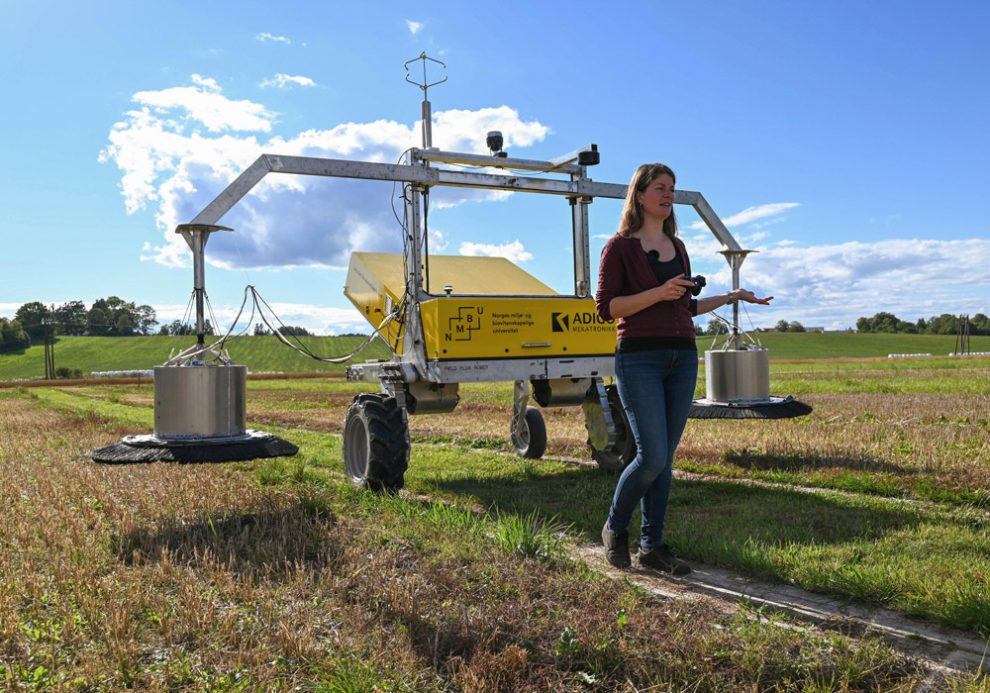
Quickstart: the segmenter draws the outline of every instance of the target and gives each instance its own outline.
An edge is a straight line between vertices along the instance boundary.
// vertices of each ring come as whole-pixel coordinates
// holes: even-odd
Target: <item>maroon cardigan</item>
[[[660,286],[639,240],[615,234],[607,241],[602,251],[595,302],[599,316],[606,320],[612,320],[609,308],[610,301],[617,296],[631,295]],[[697,314],[697,301],[686,291],[677,301],[661,301],[625,318],[619,318],[617,324],[617,338],[642,337],[675,337],[694,338],[695,330],[692,318]],[[675,237],[673,241],[684,263],[686,276],[691,276],[690,260],[683,242]]]

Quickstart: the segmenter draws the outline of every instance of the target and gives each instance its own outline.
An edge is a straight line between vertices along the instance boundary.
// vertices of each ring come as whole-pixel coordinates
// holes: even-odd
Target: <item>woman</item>
[[[602,535],[608,561],[621,569],[631,565],[627,530],[636,504],[641,502],[642,528],[638,557],[640,565],[679,575],[690,573],[688,564],[676,558],[663,541],[664,520],[671,486],[673,457],[688,417],[697,378],[698,358],[692,317],[736,301],[768,304],[773,297],[759,298],[743,288],[708,298],[694,299],[688,291],[693,285],[689,258],[684,244],[678,239],[674,213],[675,173],[664,164],[644,164],[637,169],[628,188],[618,233],[607,241],[602,253],[596,297],[597,311],[603,319],[618,321],[615,368],[618,390],[636,445],[636,455],[620,477]]]

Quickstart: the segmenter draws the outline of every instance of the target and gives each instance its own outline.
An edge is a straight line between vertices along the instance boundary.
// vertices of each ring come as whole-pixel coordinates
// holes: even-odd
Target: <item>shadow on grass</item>
[[[751,469],[765,471],[803,471],[838,469],[857,471],[878,472],[902,476],[917,474],[916,470],[885,462],[875,458],[865,457],[836,457],[802,454],[776,454],[760,453],[744,448],[726,451],[723,458],[726,463],[745,469]]]
[[[850,499],[781,488],[758,487],[714,480],[691,480],[675,479],[668,509],[666,533],[671,544],[687,557],[721,562],[718,556],[701,547],[742,545],[764,543],[777,546],[791,544],[812,546],[862,541],[875,541],[887,534],[918,526],[925,519],[911,507],[897,508],[881,501]],[[547,475],[534,474],[505,477],[446,476],[433,482],[438,488],[473,498],[479,503],[501,513],[532,514],[567,525],[583,540],[596,543],[611,502],[618,477],[589,467]],[[638,535],[638,513],[630,526],[631,537]]]
[[[267,576],[286,577],[300,565],[315,568],[334,568],[340,560],[346,539],[341,533],[332,514],[319,504],[303,499],[299,503],[286,508],[189,520],[181,517],[163,518],[154,527],[144,528],[114,537],[113,548],[117,558],[127,565],[146,565],[164,562],[201,567],[211,565],[220,566],[239,575],[263,573]]]

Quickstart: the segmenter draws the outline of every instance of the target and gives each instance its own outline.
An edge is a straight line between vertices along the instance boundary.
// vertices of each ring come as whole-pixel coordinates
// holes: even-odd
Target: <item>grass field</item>
[[[461,386],[462,402],[451,414],[411,418],[413,453],[404,496],[383,497],[357,492],[343,481],[339,435],[349,400],[366,386],[329,379],[250,381],[248,421],[300,445],[298,457],[226,465],[101,467],[87,461],[88,449],[152,427],[151,385],[0,390],[0,574],[0,663],[10,689],[371,690],[873,690],[914,691],[927,673],[879,641],[835,631],[814,632],[746,609],[725,612],[695,602],[658,600],[627,585],[599,577],[565,557],[564,542],[594,543],[616,480],[589,465],[580,408],[547,408],[548,460],[521,460],[507,453],[511,385]],[[812,416],[788,421],[693,421],[683,439],[668,524],[670,543],[690,560],[944,623],[987,637],[990,628],[990,359],[940,359],[917,361],[831,361],[774,365],[772,391],[799,396],[816,408]],[[986,680],[958,677],[947,684],[960,691],[987,691]]]
[[[87,376],[94,371],[137,370],[150,369],[195,343],[195,337],[166,337],[152,336],[123,338],[103,337],[60,337],[55,346],[55,360],[57,368],[63,367],[81,371]],[[246,365],[254,372],[296,373],[301,372],[341,372],[347,365],[324,363],[295,352],[271,336],[259,337],[236,337],[228,340],[228,350],[235,363]],[[34,346],[21,353],[0,354],[0,380],[36,379],[44,376],[44,346]],[[365,341],[365,337],[300,337],[301,342],[318,356],[334,358],[351,352]],[[376,340],[358,356],[358,361],[388,358],[388,349],[380,340]]]
[[[943,357],[953,350],[956,340],[951,336],[837,333],[767,333],[756,335],[770,351],[771,359],[776,362],[789,360],[884,357],[892,353],[928,353]],[[149,369],[164,362],[169,356],[193,344],[196,339],[188,337],[120,337],[61,337],[55,347],[56,366],[82,371],[84,375],[97,371]],[[246,365],[254,372],[298,373],[303,372],[341,372],[347,364],[328,364],[316,361],[291,350],[272,337],[240,337],[229,340],[229,352],[235,363]],[[44,374],[44,351],[42,346],[35,346],[20,353],[0,354],[0,381],[41,378]],[[302,337],[303,343],[320,356],[334,357],[349,353],[364,341],[358,337]],[[357,361],[388,358],[388,350],[381,341],[377,340],[357,357]],[[990,337],[972,337],[971,351],[990,351]],[[711,345],[711,338],[698,338],[699,349],[703,350]]]

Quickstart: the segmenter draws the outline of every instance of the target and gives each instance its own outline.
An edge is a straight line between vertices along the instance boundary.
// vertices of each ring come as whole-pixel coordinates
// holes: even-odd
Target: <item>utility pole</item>
[[[968,314],[959,316],[957,321],[956,340],[955,355],[962,355],[970,353],[970,323]]]
[[[42,318],[41,323],[44,333],[45,380],[53,380],[56,378],[55,371],[54,348],[54,326],[53,321],[48,318]]]

